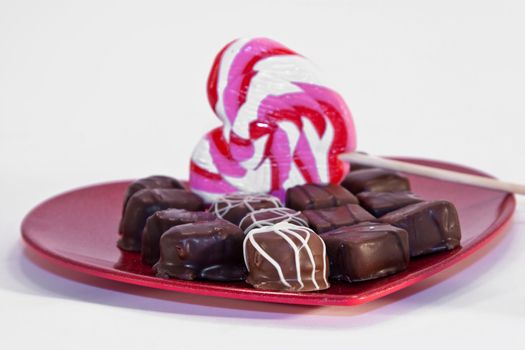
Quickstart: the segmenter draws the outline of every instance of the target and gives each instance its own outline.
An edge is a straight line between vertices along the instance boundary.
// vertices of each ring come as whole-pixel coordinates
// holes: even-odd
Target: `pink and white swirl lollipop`
[[[190,188],[210,201],[222,194],[232,192],[271,193],[282,198],[285,189],[299,184],[310,183],[339,183],[348,171],[348,164],[338,159],[338,154],[355,150],[356,136],[351,114],[342,98],[334,91],[322,85],[316,67],[304,57],[276,42],[265,38],[256,38],[248,40],[235,40],[224,47],[216,57],[208,79],[208,99],[215,113],[223,123],[222,127],[211,130],[197,145],[192,156],[190,174]]]

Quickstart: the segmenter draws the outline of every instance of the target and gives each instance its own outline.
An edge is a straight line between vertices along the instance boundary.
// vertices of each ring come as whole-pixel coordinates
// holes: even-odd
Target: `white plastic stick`
[[[442,169],[389,159],[379,157],[360,153],[353,152],[351,153],[344,153],[339,155],[340,159],[351,163],[353,162],[369,166],[387,169],[428,177],[454,182],[491,189],[515,193],[525,195],[525,186],[523,185],[506,182],[481,176],[466,174],[454,171]]]

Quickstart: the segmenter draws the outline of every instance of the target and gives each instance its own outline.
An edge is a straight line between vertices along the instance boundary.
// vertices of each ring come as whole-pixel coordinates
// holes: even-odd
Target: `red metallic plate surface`
[[[312,305],[355,305],[368,302],[394,292],[428,278],[460,261],[480,248],[503,231],[513,214],[516,203],[512,194],[410,175],[413,191],[428,199],[445,199],[454,203],[458,209],[462,230],[461,248],[411,260],[408,270],[392,276],[371,281],[355,283],[333,283],[330,289],[317,292],[305,293],[274,292],[257,290],[244,283],[220,283],[167,280],[154,277],[149,267],[141,264],[139,254],[123,253],[116,247],[118,222],[120,218],[123,196],[129,182],[120,182],[90,186],[59,195],[39,205],[28,214],[22,225],[22,235],[27,244],[33,249],[66,268],[105,278],[154,288],[221,297],[269,302]],[[461,166],[437,161],[397,158],[419,164],[429,165],[474,174],[484,174],[478,171]]]

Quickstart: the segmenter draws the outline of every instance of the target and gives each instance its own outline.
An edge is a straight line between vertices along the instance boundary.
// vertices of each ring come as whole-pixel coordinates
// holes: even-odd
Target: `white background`
[[[315,61],[351,107],[358,130],[360,148],[374,154],[427,157],[465,164],[516,182],[525,182],[524,96],[525,90],[525,3],[518,1],[257,1],[87,1],[81,4],[62,1],[0,1],[0,347],[7,349],[27,347],[48,349],[95,348],[179,349],[188,348],[268,349],[290,347],[329,349],[406,348],[523,348],[525,341],[525,201],[520,197],[514,222],[505,235],[458,267],[399,293],[359,307],[301,307],[242,302],[156,291],[67,273],[43,264],[23,249],[18,228],[23,216],[36,204],[50,196],[78,186],[157,173],[186,177],[190,152],[200,136],[219,123],[208,105],[205,90],[206,77],[216,52],[235,37],[267,36],[282,42]]]

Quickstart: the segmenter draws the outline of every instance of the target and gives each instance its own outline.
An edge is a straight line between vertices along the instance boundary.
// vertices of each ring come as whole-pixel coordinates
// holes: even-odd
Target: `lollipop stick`
[[[383,158],[371,155],[362,154],[362,153],[353,152],[351,153],[344,153],[339,155],[339,159],[353,163],[359,163],[368,166],[383,168],[437,179],[454,182],[491,189],[509,192],[525,195],[525,186],[523,185],[506,182],[481,176],[466,174],[454,171],[442,169],[405,162]]]

